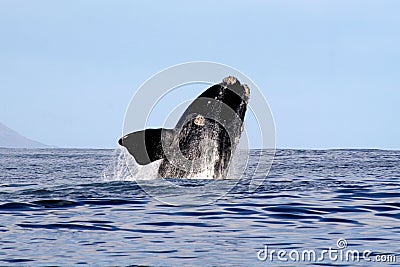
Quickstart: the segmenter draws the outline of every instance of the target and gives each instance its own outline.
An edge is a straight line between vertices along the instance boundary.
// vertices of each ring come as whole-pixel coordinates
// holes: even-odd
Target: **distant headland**
[[[46,145],[23,136],[17,132],[13,130],[1,123],[0,124],[0,148],[48,148],[51,146]]]

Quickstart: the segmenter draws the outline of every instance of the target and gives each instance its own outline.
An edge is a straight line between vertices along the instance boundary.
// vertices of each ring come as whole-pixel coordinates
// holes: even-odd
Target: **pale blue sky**
[[[121,133],[124,113],[135,90],[151,75],[169,66],[188,61],[214,61],[229,65],[240,70],[258,84],[269,102],[275,119],[277,148],[369,148],[400,149],[400,15],[400,1],[307,0],[245,1],[106,1],[95,0],[75,1],[41,1],[0,0],[0,122],[35,140],[61,147],[75,147],[114,148]]]

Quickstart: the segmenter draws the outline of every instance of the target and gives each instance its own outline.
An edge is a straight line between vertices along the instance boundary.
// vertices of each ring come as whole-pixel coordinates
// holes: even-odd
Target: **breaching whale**
[[[174,129],[147,129],[127,134],[119,139],[118,143],[129,151],[139,165],[145,165],[158,160],[162,160],[158,170],[159,177],[169,178],[189,178],[200,174],[215,179],[225,178],[233,154],[238,144],[243,128],[243,124],[250,93],[249,86],[241,84],[237,78],[230,76],[223,79],[221,83],[212,86],[206,90],[191,103],[180,118]]]

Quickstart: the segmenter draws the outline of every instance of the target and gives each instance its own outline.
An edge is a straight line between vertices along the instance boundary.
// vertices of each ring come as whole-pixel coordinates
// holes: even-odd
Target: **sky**
[[[198,1],[70,0],[37,0],[33,1],[11,0],[0,0],[0,122],[32,139],[58,147],[101,148],[115,148],[122,131],[125,112],[132,97],[141,84],[154,74],[170,66],[189,61],[209,61],[222,63],[238,69],[254,81],[267,99],[275,121],[277,147],[314,149],[337,148],[361,148],[400,149],[400,15],[400,0],[348,0]],[[249,129],[249,138],[256,134]]]

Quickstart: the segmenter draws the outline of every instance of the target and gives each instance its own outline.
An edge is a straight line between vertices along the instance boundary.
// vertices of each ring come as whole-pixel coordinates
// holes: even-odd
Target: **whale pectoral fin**
[[[141,131],[130,133],[126,135],[119,139],[118,143],[122,146],[126,147],[129,153],[135,158],[136,162],[141,165],[145,165],[165,157],[162,147],[162,138],[170,138],[173,134],[174,130],[168,129],[158,128],[160,129],[148,129]]]

